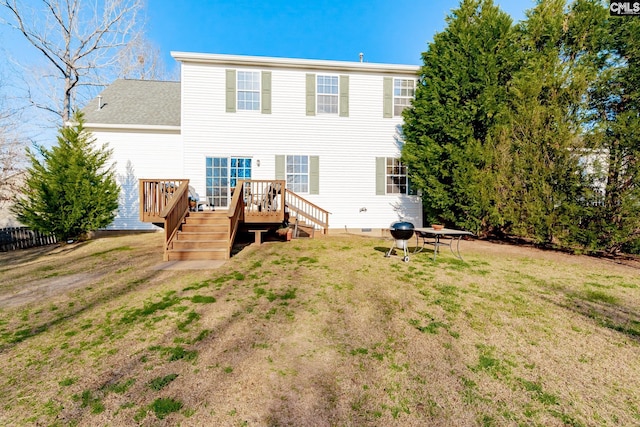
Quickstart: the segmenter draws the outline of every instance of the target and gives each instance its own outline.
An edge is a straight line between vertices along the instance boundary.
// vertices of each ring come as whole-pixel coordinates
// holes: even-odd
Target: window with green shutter
[[[297,193],[319,194],[319,156],[293,155],[275,155],[275,179],[280,180],[286,180],[286,188]]]
[[[272,95],[271,86],[271,71],[262,71],[261,78],[262,76],[262,85],[261,90],[262,100],[262,114],[271,114],[271,93]]]
[[[232,113],[236,112],[236,69],[226,69],[226,112]]]
[[[339,92],[340,90],[339,109],[339,117],[349,117],[349,76],[345,75],[340,75],[340,85]]]
[[[386,195],[386,178],[385,174],[386,168],[386,157],[376,157],[376,195]]]
[[[286,174],[285,167],[286,169],[285,156],[283,155],[276,155],[275,158],[275,179],[278,180],[285,180],[286,178]]]
[[[244,111],[261,111],[262,114],[271,114],[271,102],[272,98],[271,79],[272,75],[271,71],[241,71],[233,69],[226,69],[226,112],[234,113],[239,110]]]
[[[390,157],[376,157],[376,195],[395,194],[409,194],[409,186],[407,170],[406,166],[401,163],[399,159]]]
[[[319,156],[309,156],[309,194],[319,194]]]
[[[402,111],[406,108],[410,107],[415,94],[415,79],[394,79],[394,87],[393,96],[394,102],[394,116],[402,116]]]
[[[306,115],[310,116],[314,116],[316,112],[316,74],[306,74]]]
[[[383,118],[393,118],[393,78],[389,77],[384,77],[383,84]]]

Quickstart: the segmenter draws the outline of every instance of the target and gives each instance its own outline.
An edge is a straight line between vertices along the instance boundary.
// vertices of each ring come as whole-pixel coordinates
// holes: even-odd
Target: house
[[[22,194],[20,191],[21,187],[24,183],[25,175],[25,171],[12,172],[14,171],[9,170],[2,183],[0,183],[0,229],[5,228],[20,227],[22,226],[15,217],[11,210],[16,193]]]
[[[140,179],[163,180],[165,191],[169,180],[178,185],[185,179],[201,200],[219,212],[231,208],[233,191],[241,180],[262,182],[263,189],[245,187],[241,202],[249,206],[260,192],[265,193],[283,183],[286,189],[307,204],[326,212],[327,222],[316,221],[314,228],[378,234],[396,220],[406,220],[422,226],[422,202],[409,183],[406,169],[398,160],[402,146],[401,111],[412,102],[419,66],[174,52],[172,56],[181,63],[181,82],[117,80],[84,108],[86,127],[91,130],[99,143],[109,143],[122,189],[120,209],[111,229],[151,229],[156,220],[141,214],[140,199],[148,190]],[[293,201],[282,197],[281,207],[294,208]],[[253,213],[265,214],[264,206]]]

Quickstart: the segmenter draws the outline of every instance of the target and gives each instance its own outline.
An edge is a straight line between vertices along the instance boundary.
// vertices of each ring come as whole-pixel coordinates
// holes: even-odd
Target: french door
[[[208,202],[213,204],[214,208],[225,208],[229,206],[232,193],[231,189],[235,188],[238,180],[246,180],[251,179],[251,169],[252,163],[251,158],[239,157],[206,157],[206,194]]]

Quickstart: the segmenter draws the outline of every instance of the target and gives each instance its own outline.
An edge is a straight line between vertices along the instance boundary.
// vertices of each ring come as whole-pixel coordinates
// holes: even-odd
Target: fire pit
[[[392,236],[395,240],[393,245],[385,256],[389,257],[395,248],[402,249],[404,254],[403,261],[408,262],[409,261],[408,250],[408,240],[411,239],[414,234],[415,229],[413,224],[409,222],[403,221],[398,221],[391,224],[390,228],[390,232]]]

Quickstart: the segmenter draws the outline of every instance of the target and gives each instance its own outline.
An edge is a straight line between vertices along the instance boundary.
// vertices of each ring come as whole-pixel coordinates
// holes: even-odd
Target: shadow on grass
[[[38,324],[34,324],[24,328],[17,330],[10,335],[6,334],[2,338],[7,341],[0,343],[0,353],[4,352],[12,348],[19,343],[48,331],[51,328],[57,325],[70,320],[96,307],[100,304],[123,295],[131,291],[138,286],[152,280],[157,275],[161,273],[158,271],[154,271],[144,277],[128,281],[126,284],[117,288],[112,288],[111,291],[105,294],[96,293],[93,300],[86,301],[87,303],[76,309],[65,313],[60,316]]]
[[[5,267],[10,267],[23,264],[27,264],[49,255],[72,252],[86,245],[89,241],[80,242],[71,244],[54,244],[35,248],[21,249],[4,253],[0,253],[0,271],[5,270]]]
[[[560,307],[581,315],[592,320],[599,326],[610,329],[623,334],[636,342],[640,343],[640,318],[633,309],[624,306],[617,303],[617,299],[603,292],[586,292],[578,293],[563,288],[558,290],[566,296],[566,303],[559,302],[546,297],[541,298]]]

